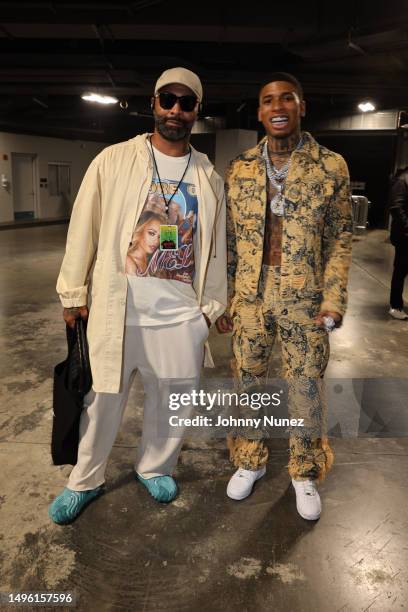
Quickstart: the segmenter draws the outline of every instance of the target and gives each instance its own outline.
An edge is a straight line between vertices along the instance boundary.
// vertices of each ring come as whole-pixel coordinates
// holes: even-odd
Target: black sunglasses
[[[177,102],[178,102],[182,111],[186,112],[190,112],[194,110],[198,100],[196,96],[188,95],[178,96],[170,92],[162,92],[154,96],[158,97],[161,108],[168,110],[172,109]]]

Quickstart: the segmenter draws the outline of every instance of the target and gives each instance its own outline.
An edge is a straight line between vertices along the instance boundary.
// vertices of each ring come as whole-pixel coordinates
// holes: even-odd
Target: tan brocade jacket
[[[284,191],[285,203],[285,215],[283,221],[280,294],[281,299],[298,300],[319,297],[322,301],[321,310],[335,311],[343,315],[347,304],[347,280],[351,258],[352,224],[348,169],[345,161],[341,156],[318,144],[309,133],[304,132],[302,147],[293,152]],[[262,152],[265,137],[257,146],[241,154],[231,163],[226,180],[227,208],[228,278],[229,307],[233,316],[238,303],[255,302],[258,296],[258,285],[262,265],[267,199],[267,182],[266,167]]]

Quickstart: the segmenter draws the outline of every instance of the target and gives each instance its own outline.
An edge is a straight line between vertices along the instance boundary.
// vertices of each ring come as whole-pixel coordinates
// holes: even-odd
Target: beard
[[[177,121],[181,123],[179,127],[165,125],[169,117],[162,117],[158,115],[154,110],[153,112],[155,126],[158,132],[164,139],[175,142],[188,138],[191,132],[192,126],[191,122],[187,122],[182,120],[178,118]]]

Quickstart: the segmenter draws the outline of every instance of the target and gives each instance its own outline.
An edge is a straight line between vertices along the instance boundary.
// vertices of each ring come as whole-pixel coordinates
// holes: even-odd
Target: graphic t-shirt
[[[194,254],[194,246],[198,246],[195,238],[198,221],[198,204],[194,179],[193,164],[191,159],[182,183],[178,186],[180,180],[186,168],[189,156],[173,157],[165,155],[154,148],[162,189],[157,175],[155,167],[152,181],[146,201],[133,233],[126,260],[126,271],[128,282],[128,291],[126,325],[158,325],[169,324],[194,318],[201,313],[195,291],[192,285],[195,273]],[[167,213],[163,197],[162,188],[167,202],[171,200]]]

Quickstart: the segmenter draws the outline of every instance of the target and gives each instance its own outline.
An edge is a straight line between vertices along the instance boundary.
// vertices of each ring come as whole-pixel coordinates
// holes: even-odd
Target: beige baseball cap
[[[200,103],[202,101],[203,93],[201,81],[196,74],[189,70],[181,67],[165,70],[156,82],[154,93],[156,95],[164,86],[172,84],[180,84],[184,85],[193,91],[196,95]]]

